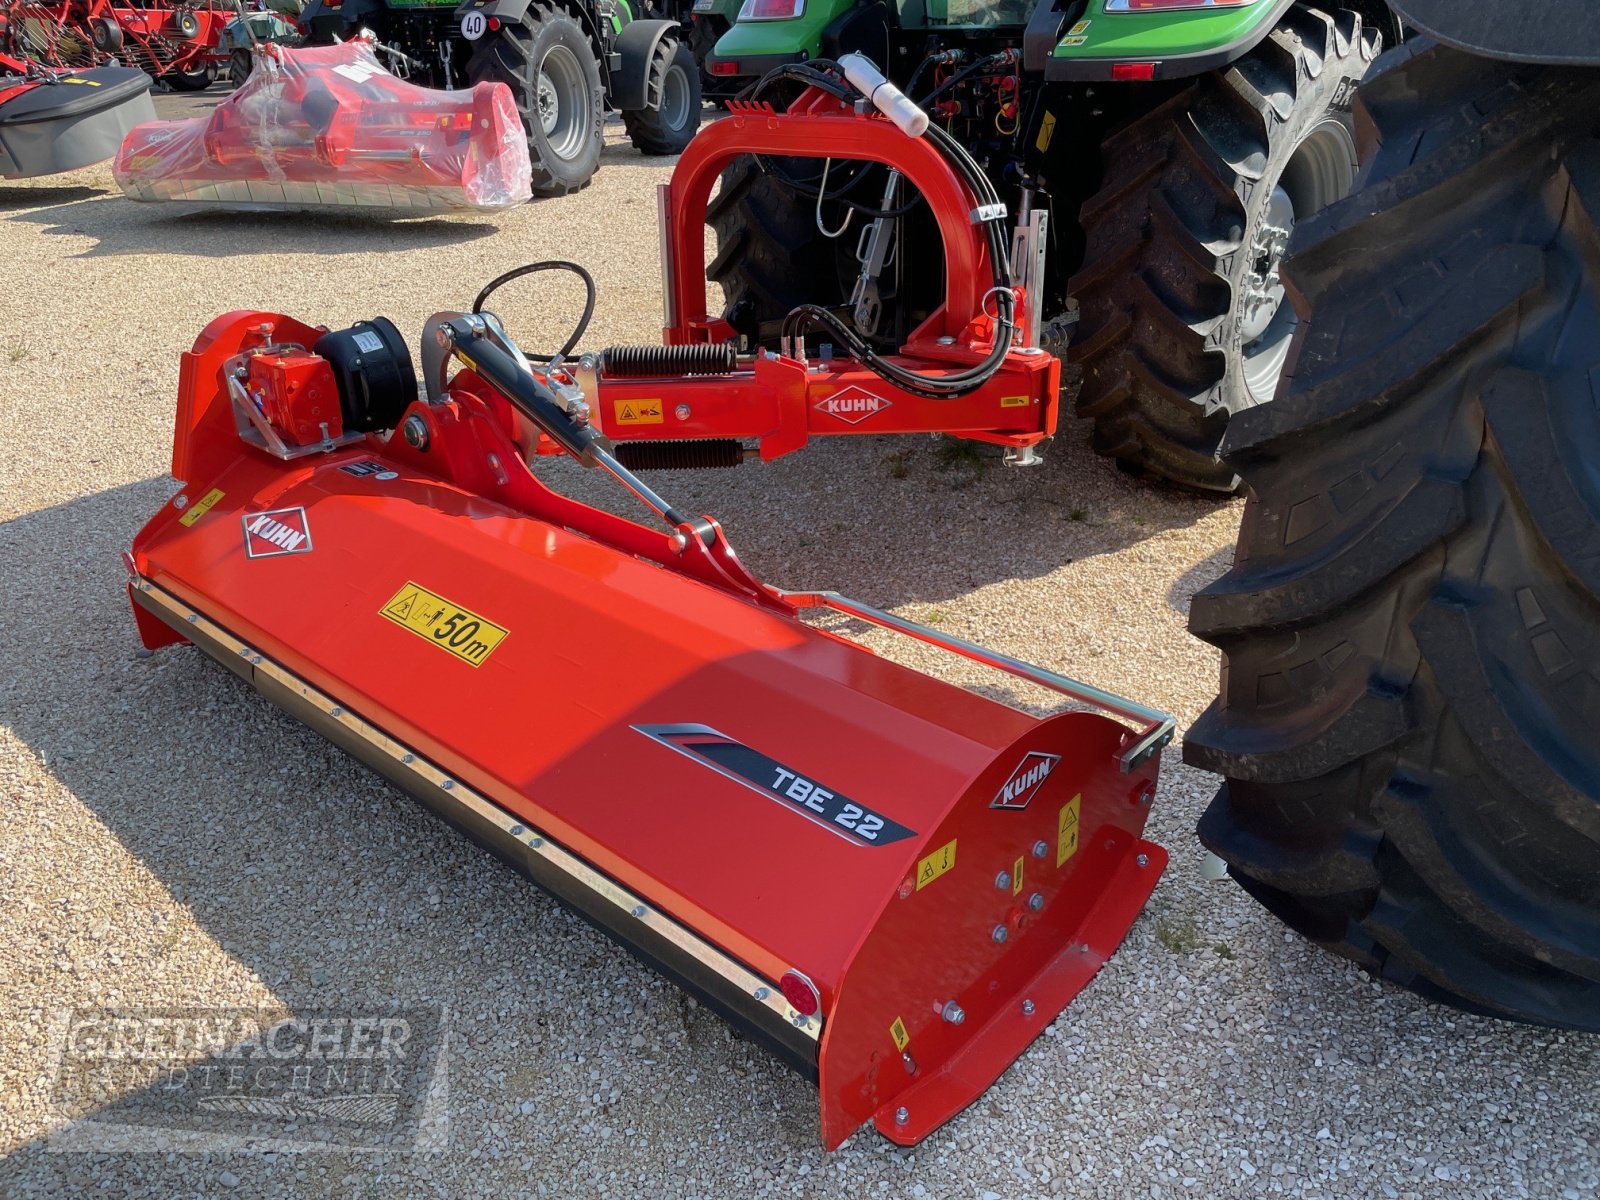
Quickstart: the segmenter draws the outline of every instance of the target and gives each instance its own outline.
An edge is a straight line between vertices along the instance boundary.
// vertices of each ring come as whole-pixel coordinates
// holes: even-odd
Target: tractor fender
[[[1600,22],[1596,22],[1594,5],[1587,0],[1527,0],[1514,4],[1488,0],[1391,0],[1391,6],[1406,23],[1444,43],[1477,55],[1508,60],[1567,65],[1600,65]]]
[[[635,20],[623,27],[617,37],[614,49],[620,60],[612,75],[609,99],[611,106],[618,111],[632,111],[646,108],[649,65],[656,49],[664,37],[674,34],[679,27],[675,21],[653,20]]]

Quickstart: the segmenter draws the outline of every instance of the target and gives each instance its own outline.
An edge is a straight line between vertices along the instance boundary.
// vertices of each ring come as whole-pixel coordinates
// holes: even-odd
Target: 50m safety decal
[[[480,666],[509,633],[507,629],[409,580],[380,611],[381,615],[473,667]]]
[[[633,726],[636,731],[730,779],[763,794],[846,839],[861,845],[883,845],[914,836],[914,831],[742,743],[707,726],[696,724]]]

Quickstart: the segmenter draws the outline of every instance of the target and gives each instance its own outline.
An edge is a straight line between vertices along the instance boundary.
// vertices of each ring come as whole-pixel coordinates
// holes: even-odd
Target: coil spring
[[[687,345],[639,345],[610,347],[603,351],[601,360],[604,373],[614,377],[673,376],[707,375],[731,372],[736,366],[736,350],[732,343]]]
[[[621,442],[614,445],[614,455],[623,466],[631,470],[702,469],[735,467],[743,461],[743,447],[735,439],[707,439],[703,440],[680,440]]]

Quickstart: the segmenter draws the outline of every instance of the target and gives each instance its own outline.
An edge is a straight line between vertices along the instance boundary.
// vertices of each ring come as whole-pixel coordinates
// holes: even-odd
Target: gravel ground
[[[191,651],[138,656],[117,555],[172,489],[166,471],[178,355],[213,314],[248,305],[339,326],[380,311],[411,331],[435,308],[465,303],[483,280],[523,260],[571,256],[595,269],[603,300],[587,345],[656,338],[659,308],[653,189],[671,164],[638,158],[612,129],[602,171],[589,191],[502,215],[381,223],[343,216],[178,215],[121,200],[105,168],[0,189],[0,253],[15,281],[0,299],[0,474],[0,781],[8,813],[0,852],[0,1193],[10,1196],[104,1190],[121,1195],[486,1193],[556,1195],[1590,1197],[1598,1189],[1597,1040],[1513,1027],[1426,1006],[1293,938],[1230,884],[1203,882],[1192,828],[1215,783],[1169,754],[1152,826],[1174,863],[1121,951],[1080,999],[975,1106],[912,1152],[863,1132],[832,1156],[820,1151],[812,1090],[542,895]],[[1143,489],[1085,451],[1083,430],[1067,429],[1044,468],[1011,473],[987,453],[954,457],[928,440],[835,439],[766,468],[659,477],[667,494],[720,516],[756,573],[786,584],[831,586],[1194,719],[1213,695],[1217,655],[1183,632],[1188,597],[1226,568],[1241,507]],[[447,1151],[435,1154],[77,1154],[52,1152],[51,1014],[68,1007],[263,1006],[300,1010],[391,1003],[447,1006],[452,1026]],[[501,308],[526,345],[553,345],[573,317],[578,297],[552,284],[537,308],[530,289]]]

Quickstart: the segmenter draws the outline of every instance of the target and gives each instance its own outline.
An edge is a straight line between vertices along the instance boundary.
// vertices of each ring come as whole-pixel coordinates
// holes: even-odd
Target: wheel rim
[[[661,104],[662,122],[668,128],[675,131],[683,129],[690,117],[690,87],[687,72],[675,64],[670,66],[664,78]]]
[[[554,46],[546,53],[538,68],[535,91],[535,99],[539,122],[550,150],[557,157],[566,160],[574,158],[582,146],[585,130],[582,107],[574,99],[585,94],[582,70],[576,56],[567,46]]]
[[[1352,134],[1342,121],[1329,115],[1312,128],[1294,150],[1268,200],[1247,251],[1251,258],[1242,286],[1237,315],[1241,338],[1244,382],[1256,404],[1271,400],[1281,377],[1299,319],[1292,305],[1286,302],[1279,268],[1296,223],[1349,194],[1355,182],[1357,154]]]

